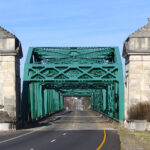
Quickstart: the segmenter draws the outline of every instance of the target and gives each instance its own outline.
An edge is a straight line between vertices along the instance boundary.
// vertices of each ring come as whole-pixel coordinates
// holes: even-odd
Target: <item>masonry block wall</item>
[[[22,57],[22,53],[21,44],[19,40],[12,34],[2,28],[0,28],[0,122],[12,122],[15,120],[19,121],[18,120],[20,113],[21,90],[20,81],[20,58]]]
[[[132,34],[128,37],[124,44],[123,55],[126,61],[125,64],[125,119],[128,119],[128,111],[131,106],[139,102],[143,102],[146,101],[150,102],[150,19],[147,20],[149,20],[148,24]]]

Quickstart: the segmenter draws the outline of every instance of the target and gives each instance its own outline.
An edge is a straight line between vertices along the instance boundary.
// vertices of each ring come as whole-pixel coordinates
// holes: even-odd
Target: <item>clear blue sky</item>
[[[128,36],[130,34],[147,23],[147,19],[150,15],[150,0],[85,0],[0,0],[0,25],[9,31],[15,34],[20,40],[22,44],[23,52],[24,56],[21,61],[21,76],[23,76],[23,71],[24,63],[29,46],[120,46],[120,52],[122,53],[123,42]]]

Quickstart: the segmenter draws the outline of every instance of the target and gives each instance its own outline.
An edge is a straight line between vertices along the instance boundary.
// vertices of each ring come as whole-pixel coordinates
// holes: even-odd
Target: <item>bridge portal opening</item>
[[[64,109],[68,111],[72,110],[75,111],[84,111],[92,109],[91,108],[91,97],[76,97],[72,96],[70,97],[64,97]]]
[[[77,97],[82,97],[86,96],[90,97],[91,109],[101,112],[105,113],[110,116],[118,119],[122,121],[124,120],[124,88],[122,66],[120,55],[118,47],[30,47],[28,53],[24,69],[23,95],[22,100],[22,117],[24,122],[29,121],[36,118],[47,115],[64,108],[64,97],[68,97],[72,96]]]

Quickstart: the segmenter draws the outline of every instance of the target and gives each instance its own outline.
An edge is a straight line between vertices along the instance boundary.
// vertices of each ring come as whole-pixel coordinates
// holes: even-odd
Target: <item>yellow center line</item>
[[[100,150],[104,144],[106,140],[106,131],[104,127],[95,117],[91,116],[91,113],[90,115],[91,117],[95,119],[95,120],[100,126],[103,130],[104,132],[103,131],[104,135],[103,140],[99,146],[96,150]]]

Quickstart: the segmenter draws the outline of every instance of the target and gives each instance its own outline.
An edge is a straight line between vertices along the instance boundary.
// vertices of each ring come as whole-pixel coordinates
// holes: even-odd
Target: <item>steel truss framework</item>
[[[122,65],[118,47],[30,47],[28,53],[24,69],[23,99],[22,104],[22,116],[25,121],[39,117],[63,108],[63,96],[91,96],[91,105],[92,109],[103,112],[122,121],[124,116],[124,95],[123,76]]]

